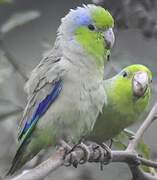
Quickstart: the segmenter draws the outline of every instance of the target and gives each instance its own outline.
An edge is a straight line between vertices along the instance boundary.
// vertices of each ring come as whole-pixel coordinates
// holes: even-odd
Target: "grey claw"
[[[65,158],[63,159],[66,159],[66,156],[69,155],[70,157],[70,158],[69,162],[65,163],[64,162],[64,166],[69,166],[73,165],[76,169],[78,165],[78,164],[82,164],[86,163],[89,159],[90,155],[90,150],[89,152],[88,146],[87,146],[83,143],[77,144],[72,147],[72,148],[64,142],[64,146],[67,151],[65,154]],[[74,151],[76,150],[74,149],[81,149],[83,151],[84,155],[82,160],[78,161]]]
[[[105,143],[102,143],[102,146],[105,151],[106,151],[106,155],[105,156],[107,157],[107,161],[102,163],[105,165],[106,165],[110,163],[112,161],[111,150]]]
[[[100,169],[103,170],[103,165],[109,164],[112,159],[111,155],[111,151],[109,147],[104,143],[103,143],[101,147],[99,144],[94,143],[91,147],[92,147],[93,151],[98,151],[99,153],[97,154],[99,154],[97,158],[98,159],[93,160],[96,162],[100,162]]]
[[[87,162],[88,161],[90,157],[90,153],[89,149],[87,145],[83,143],[80,144],[76,147],[79,148],[83,151],[84,155],[82,160],[79,161],[79,164],[83,164]]]

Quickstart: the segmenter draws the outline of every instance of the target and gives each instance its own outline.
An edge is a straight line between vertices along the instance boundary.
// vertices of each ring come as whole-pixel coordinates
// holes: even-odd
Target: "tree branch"
[[[156,102],[149,114],[142,125],[140,127],[133,138],[130,142],[127,148],[128,151],[135,151],[136,147],[137,147],[138,143],[147,129],[149,128],[152,123],[157,117],[157,102]]]
[[[49,173],[51,173],[57,169],[65,164],[70,163],[70,164],[75,162],[77,158],[78,163],[79,162],[83,159],[84,159],[85,154],[83,153],[85,152],[80,149],[76,149],[78,150],[73,151],[64,158],[65,150],[64,148],[60,148],[53,157],[51,157],[47,160],[42,163],[36,167],[30,170],[25,171],[21,174],[18,176],[13,178],[12,180],[36,180],[45,178]],[[112,158],[110,162],[117,163],[115,162],[120,162],[128,164],[131,169],[131,170],[135,170],[135,165],[138,161],[141,165],[147,165],[153,167],[157,167],[157,163],[151,163],[145,159],[140,157],[135,153],[134,152],[120,151],[111,151],[111,156]],[[88,162],[92,162],[103,163],[101,162],[105,163],[108,162],[108,158],[105,150],[104,149],[104,154],[103,161],[101,158],[99,150],[92,150],[94,149],[90,146],[88,146],[88,150],[90,153],[89,157],[87,160]],[[143,176],[146,176],[146,174],[140,171],[140,174],[141,172]],[[139,172],[138,170],[138,174],[139,176]],[[153,180],[157,180],[157,178]]]
[[[16,177],[11,180],[37,180],[42,179],[48,175],[49,173],[54,171],[60,167],[61,165],[62,167],[64,160],[63,162],[63,157],[65,152],[64,152],[63,148],[60,148],[56,153],[56,154],[45,161],[36,167],[30,170],[27,170],[23,172],[23,173]]]

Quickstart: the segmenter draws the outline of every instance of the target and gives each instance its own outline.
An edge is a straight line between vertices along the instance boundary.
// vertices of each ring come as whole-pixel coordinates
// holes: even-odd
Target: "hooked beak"
[[[110,28],[104,32],[104,38],[106,46],[106,49],[111,49],[113,47],[115,40],[115,38],[114,33],[112,28]]]
[[[138,97],[142,97],[145,93],[148,87],[149,81],[148,74],[146,72],[140,71],[136,73],[135,74],[133,78],[133,92],[134,96]]]

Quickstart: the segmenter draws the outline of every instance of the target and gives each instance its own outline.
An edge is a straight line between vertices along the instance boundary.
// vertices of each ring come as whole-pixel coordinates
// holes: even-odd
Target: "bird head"
[[[104,87],[105,87],[107,94],[107,100],[111,102],[110,103],[114,104],[115,109],[121,109],[121,113],[126,113],[126,114],[130,113],[134,113],[134,111],[141,113],[148,105],[150,101],[151,91],[152,74],[151,72],[146,66],[138,64],[134,64],[126,67],[122,71],[112,78],[105,81]]]
[[[127,88],[127,86],[130,87],[131,93],[133,96],[134,97],[138,99],[139,98],[143,97],[150,92],[150,85],[152,81],[152,74],[150,70],[145,66],[143,65],[136,64],[127,67],[123,70],[120,73],[121,77],[125,83]]]
[[[78,7],[78,8],[74,10],[70,10],[70,11],[62,20],[61,26],[59,28],[59,35],[63,40],[64,38],[64,45],[71,51],[78,54],[82,54],[93,57],[94,60],[98,66],[102,66],[107,60],[110,53],[110,51],[114,44],[115,39],[114,34],[112,29],[114,25],[114,21],[113,18],[109,12],[103,8],[99,6],[91,5],[85,5],[82,7]]]

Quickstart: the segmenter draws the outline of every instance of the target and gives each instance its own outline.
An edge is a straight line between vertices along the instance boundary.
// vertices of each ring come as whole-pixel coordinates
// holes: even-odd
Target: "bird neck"
[[[86,68],[86,71],[93,73],[98,74],[102,77],[103,77],[104,71],[104,56],[100,57],[100,56],[96,58],[99,58],[99,62],[101,62],[101,66],[100,63],[96,63],[98,62],[98,60],[96,61],[94,56],[91,55],[85,52],[83,48],[75,41],[74,40],[68,41],[65,38],[61,37],[63,38],[58,38],[57,43],[59,47],[60,51],[61,53],[62,51],[62,56],[66,57],[69,61],[71,63],[81,69],[84,68],[84,71]]]

